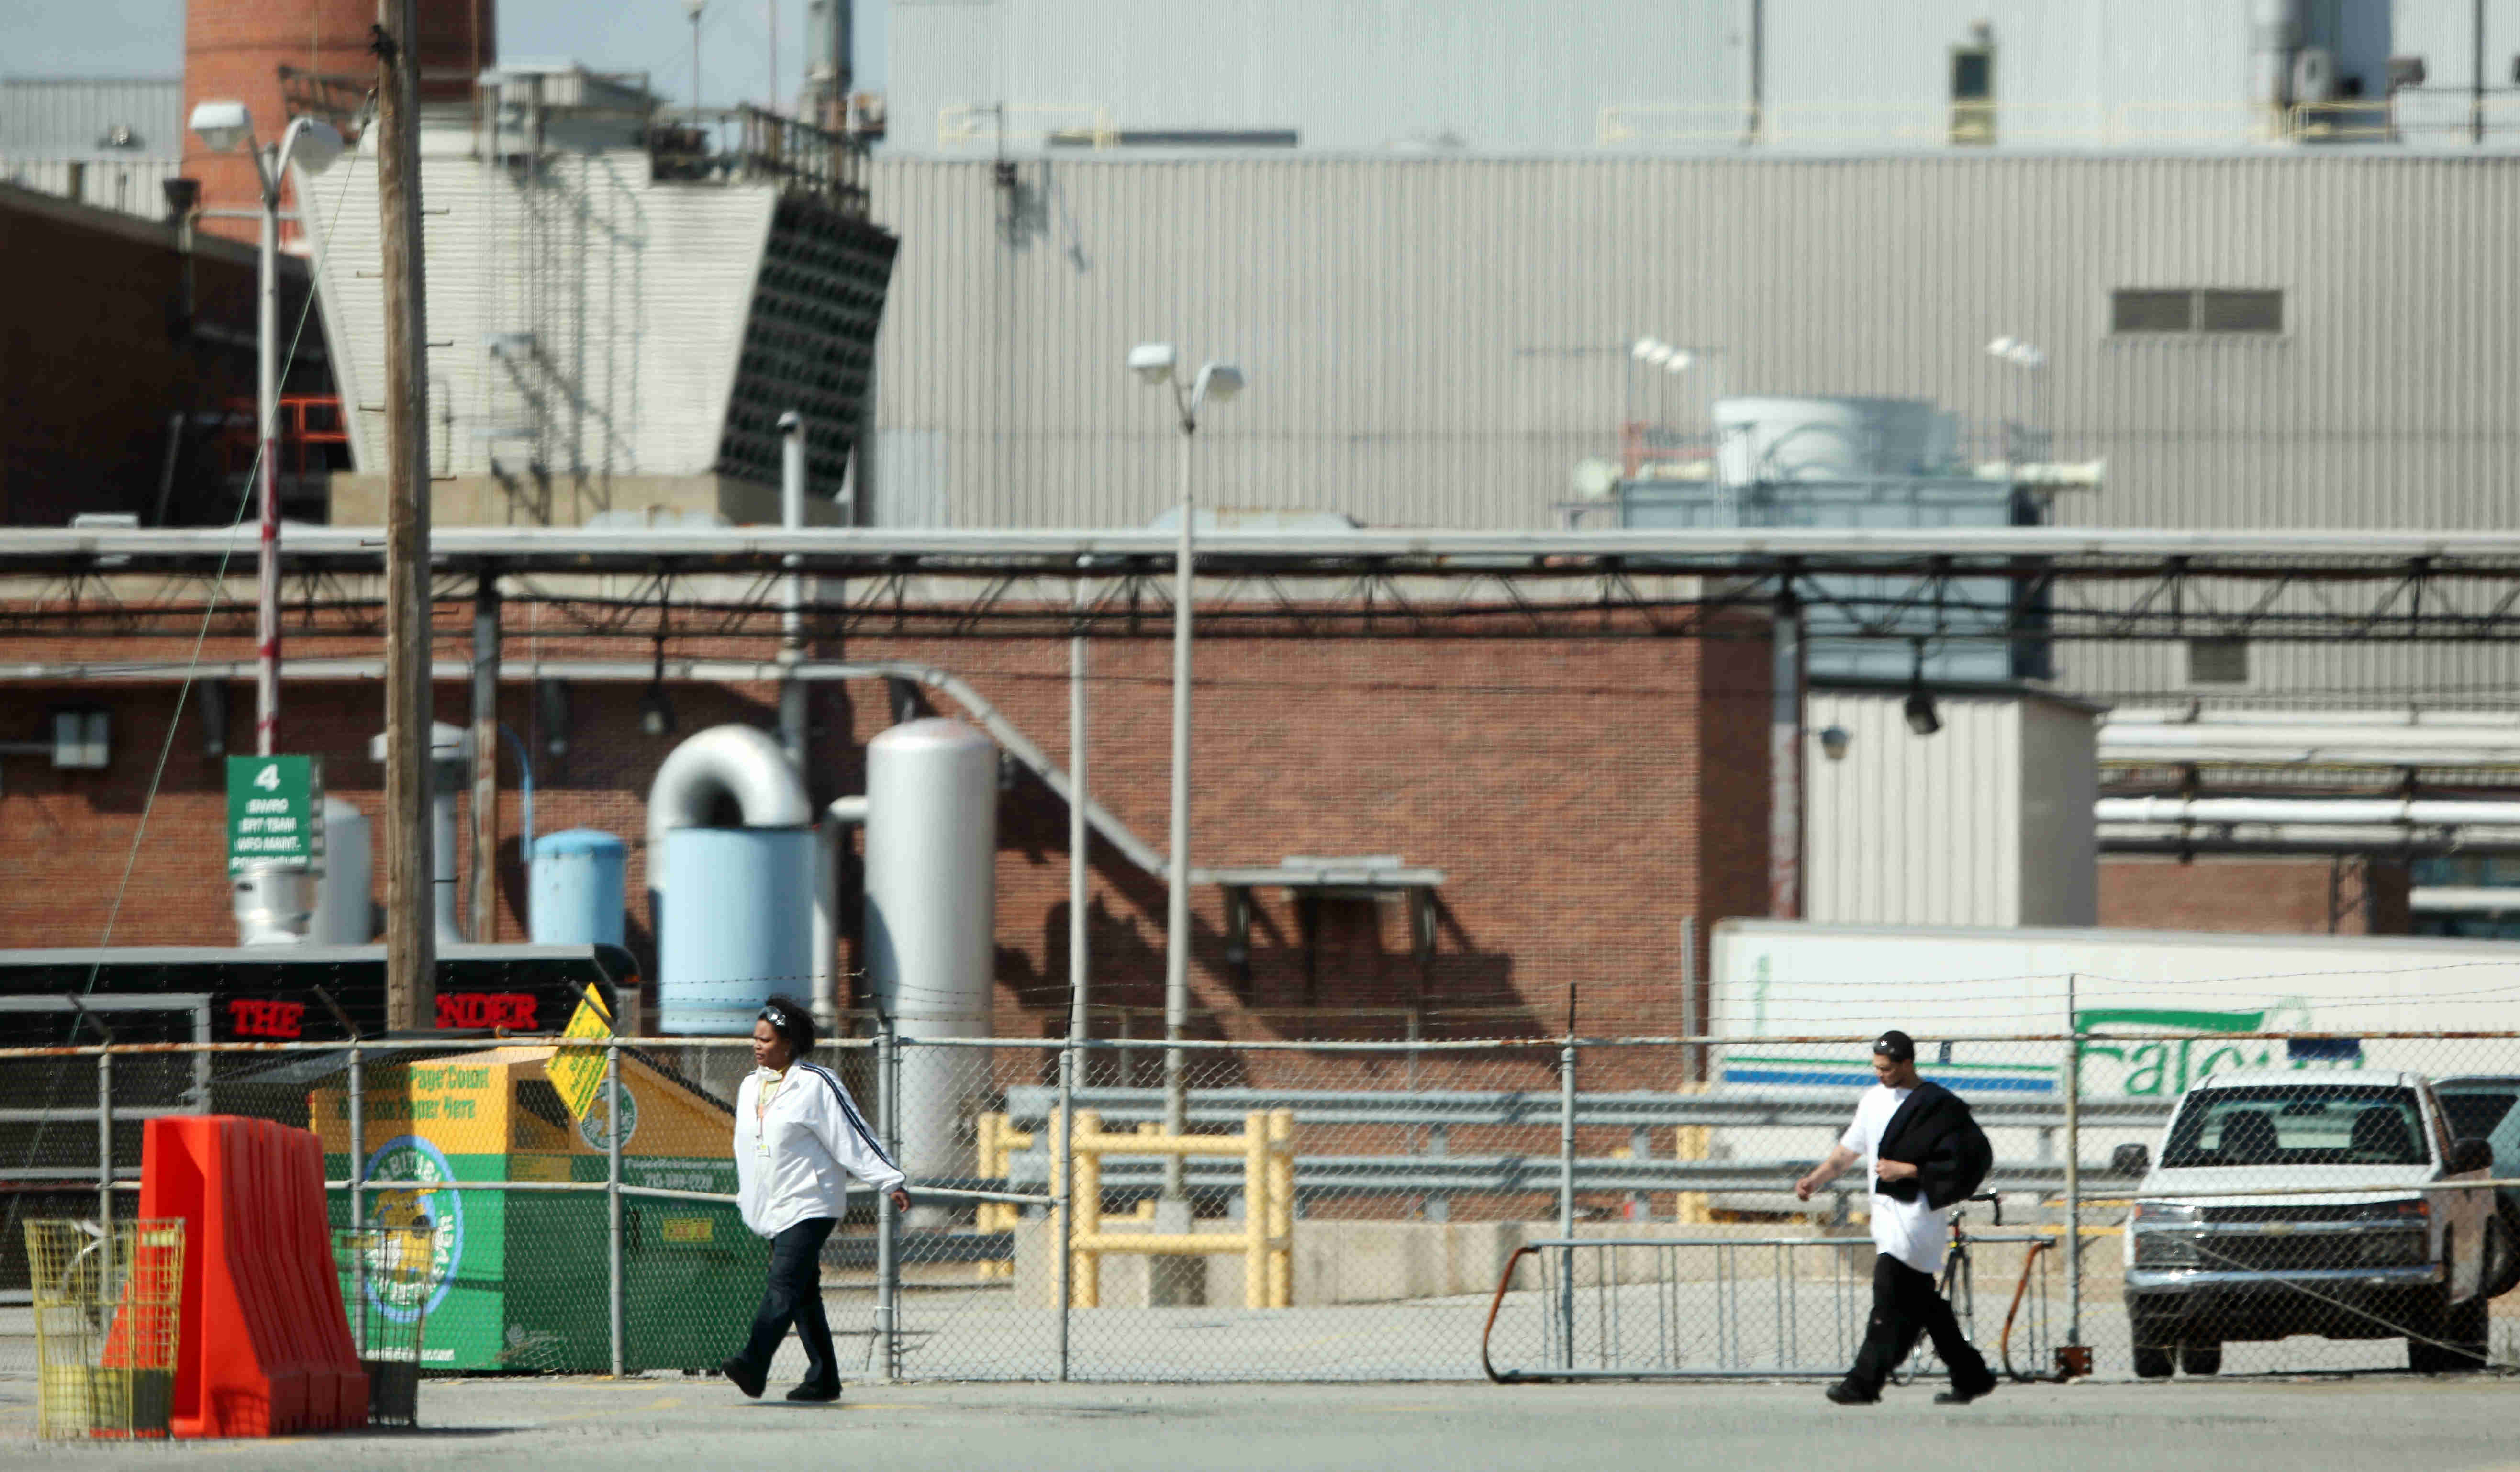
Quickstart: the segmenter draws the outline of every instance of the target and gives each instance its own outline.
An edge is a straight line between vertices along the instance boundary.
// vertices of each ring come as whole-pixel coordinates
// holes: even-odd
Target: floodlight
[[[1845,757],[1851,742],[1851,734],[1842,726],[1830,725],[1820,732],[1818,736],[1824,755],[1831,761],[1839,761]]]
[[[1168,342],[1145,342],[1133,347],[1128,354],[1127,367],[1149,385],[1161,385],[1172,379],[1177,360],[1176,348]]]
[[[2008,358],[2018,345],[2017,339],[2005,335],[1991,340],[1986,347],[1987,353],[1998,358]]]
[[[301,117],[291,124],[291,138],[285,148],[284,165],[292,161],[309,176],[323,173],[339,157],[345,147],[345,140],[335,126],[321,119]]]
[[[1695,354],[1686,349],[1677,349],[1665,365],[1668,371],[1676,375],[1684,373],[1690,369],[1696,361]]]
[[[1232,399],[1244,385],[1244,376],[1238,366],[1229,363],[1211,362],[1201,367],[1194,389],[1194,397],[1201,402],[1211,401],[1222,402]]]
[[[250,112],[244,103],[231,100],[205,100],[196,105],[189,118],[189,127],[210,151],[217,153],[230,152],[250,142],[252,135]]]
[[[1943,728],[1933,697],[1920,687],[1912,690],[1905,701],[1903,713],[1910,730],[1917,736],[1930,736]]]
[[[1636,339],[1632,344],[1630,350],[1633,357],[1641,361],[1648,360],[1656,350],[1662,348],[1663,344],[1656,338],[1648,336]]]

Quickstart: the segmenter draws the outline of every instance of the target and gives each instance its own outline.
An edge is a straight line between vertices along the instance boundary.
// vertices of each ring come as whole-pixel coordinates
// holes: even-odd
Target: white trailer
[[[2369,1033],[2520,1031],[2520,944],[2408,938],[2267,936],[2074,928],[1988,929],[1725,920],[1714,927],[1708,1035],[1734,1041],[1710,1050],[1709,1080],[1725,1093],[1843,1092],[1850,1113],[1856,1093],[1872,1081],[1865,1039],[1895,1026],[1916,1038],[1922,1073],[1977,1100],[2061,1101],[2067,1046],[2008,1039],[2079,1036],[2083,1100],[2116,1106],[2088,1120],[2080,1153],[2087,1164],[2105,1161],[2118,1141],[2154,1141],[2141,1104],[2158,1101],[2162,1114],[2198,1078],[2246,1069],[2394,1069],[2439,1077],[2458,1073],[2520,1073],[2520,1042],[2476,1040],[2363,1041]],[[1764,1131],[1728,1131],[1717,1144],[1743,1158],[1825,1147],[1806,1130],[1789,1138]],[[1992,1130],[1999,1159],[2054,1159],[2052,1128]],[[2339,1033],[2335,1040],[2291,1043],[2233,1036],[2272,1031]],[[1839,1044],[1760,1041],[1816,1037],[1846,1038]]]

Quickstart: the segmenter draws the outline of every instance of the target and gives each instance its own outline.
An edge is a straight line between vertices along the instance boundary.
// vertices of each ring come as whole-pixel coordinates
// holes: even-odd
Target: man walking
[[[1984,1137],[1958,1096],[1918,1077],[1912,1039],[1894,1029],[1874,1041],[1871,1062],[1878,1084],[1864,1093],[1853,1122],[1830,1154],[1795,1184],[1797,1198],[1805,1200],[1860,1160],[1871,1164],[1870,1231],[1876,1247],[1872,1307],[1865,1340],[1847,1376],[1825,1392],[1839,1405],[1877,1403],[1883,1384],[1924,1334],[1950,1371],[1952,1389],[1936,1396],[1937,1404],[1962,1405],[1991,1393],[1998,1382],[1977,1351],[1963,1337],[1950,1305],[1936,1290],[1934,1276],[1950,1244],[1949,1205],[1974,1192],[1985,1172]]]

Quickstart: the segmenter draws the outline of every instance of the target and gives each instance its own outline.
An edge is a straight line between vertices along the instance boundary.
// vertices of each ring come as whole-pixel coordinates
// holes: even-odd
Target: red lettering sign
[[[239,1038],[264,1038],[292,1041],[301,1038],[304,1004],[263,999],[240,999],[228,1001],[234,1032]]]
[[[496,993],[440,993],[436,999],[436,1026],[443,1029],[503,1029],[524,1032],[537,1030],[538,998],[531,994]]]

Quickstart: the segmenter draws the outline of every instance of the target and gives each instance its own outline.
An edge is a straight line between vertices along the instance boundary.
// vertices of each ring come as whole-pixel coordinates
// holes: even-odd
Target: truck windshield
[[[2188,1095],[2174,1124],[2160,1163],[2167,1168],[2241,1166],[2358,1165],[2421,1165],[2429,1162],[2418,1105],[2410,1090],[2389,1086],[2307,1084],[2200,1090]]]
[[[2475,1093],[2441,1093],[2441,1103],[2451,1122],[2452,1137],[2460,1138],[2488,1138],[2520,1097],[2520,1092],[2481,1092]]]

